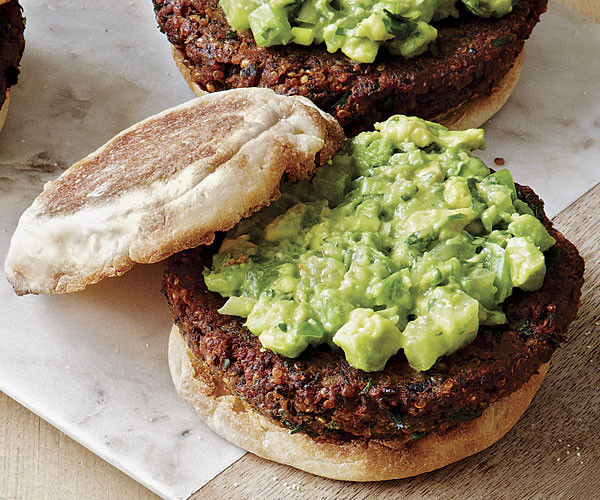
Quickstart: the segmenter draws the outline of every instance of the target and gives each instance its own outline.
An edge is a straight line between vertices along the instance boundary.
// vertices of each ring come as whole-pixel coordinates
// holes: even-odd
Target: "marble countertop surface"
[[[139,266],[123,277],[107,280],[75,295],[16,298],[6,281],[0,278],[0,310],[4,318],[0,330],[0,389],[164,498],[185,498],[244,454],[214,435],[178,397],[171,383],[166,360],[167,339],[171,321],[160,291],[161,265]],[[90,2],[67,0],[21,0],[27,17],[27,43],[19,85],[14,88],[8,120],[0,138],[0,258],[3,262],[17,219],[47,181],[136,121],[193,97],[172,63],[166,38],[157,30],[149,0]],[[548,214],[555,215],[600,181],[600,87],[597,83],[600,72],[600,26],[553,2],[527,45],[525,65],[520,83],[507,105],[485,126],[488,148],[481,156],[492,166],[495,157],[502,157],[518,182],[532,185],[547,201]]]

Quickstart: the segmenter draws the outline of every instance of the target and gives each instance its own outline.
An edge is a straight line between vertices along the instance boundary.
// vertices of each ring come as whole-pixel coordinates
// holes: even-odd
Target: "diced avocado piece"
[[[428,48],[430,43],[434,41],[437,37],[437,29],[423,21],[410,22],[412,30],[403,29],[393,33],[398,37],[386,43],[386,46],[391,53],[395,54],[399,54],[406,58],[414,57],[425,52]]]
[[[390,184],[389,182],[387,189],[384,193],[383,199],[385,204],[392,205],[397,205],[401,203],[406,203],[413,199],[418,192],[418,188],[414,182],[403,179],[399,179]]]
[[[309,28],[293,27],[291,33],[293,37],[292,42],[301,45],[308,46],[312,44],[314,39],[314,30]]]
[[[412,143],[419,148],[424,148],[433,144],[445,149],[464,149],[468,150],[485,149],[484,131],[480,129],[470,129],[458,131],[451,131],[439,124],[408,116],[396,115],[386,121],[375,124],[375,128],[393,144],[397,147],[405,143]],[[488,173],[489,169],[478,159],[465,154],[461,156],[461,164],[465,165],[472,161],[473,165],[467,170],[473,170],[479,173],[483,172]],[[470,177],[463,174],[461,169],[461,176]]]
[[[379,230],[381,222],[378,218],[370,217],[363,215],[358,215],[345,217],[341,223],[341,228],[345,231],[352,231],[375,232]]]
[[[382,263],[363,264],[353,264],[342,282],[339,286],[339,290],[344,293],[346,297],[354,303],[363,307],[369,307],[375,305],[378,300],[379,292],[383,286],[383,278],[389,275],[388,269]]]
[[[534,216],[534,213],[532,209],[526,203],[519,199],[518,199],[514,201],[514,205],[516,209],[519,214],[526,214]]]
[[[288,294],[293,293],[296,289],[298,285],[298,279],[292,276],[286,275],[281,275],[272,285],[273,289],[283,294]]]
[[[486,242],[483,250],[485,261],[485,267],[495,273],[496,277],[494,281],[494,285],[497,289],[495,300],[499,303],[503,302],[512,292],[513,285],[511,279],[510,267],[507,260],[504,248],[494,243]]]
[[[480,219],[476,219],[471,222],[466,226],[465,225],[465,230],[472,235],[478,236],[482,236],[486,234],[486,229]]]
[[[402,334],[402,346],[405,355],[411,367],[418,371],[425,371],[432,367],[440,356],[443,355],[443,350],[440,346],[439,342],[442,335],[441,331],[437,324],[423,317],[420,317],[408,323]]]
[[[341,262],[333,258],[323,257],[321,258],[313,255],[301,261],[301,277],[307,276],[310,280],[310,287],[319,284],[327,288],[339,288],[341,282],[347,270],[345,265]]]
[[[480,304],[479,313],[479,320],[481,325],[491,326],[505,324],[507,321],[506,316],[503,311],[498,308],[492,309],[488,309]]]
[[[342,48],[347,37],[344,33],[338,34],[340,31],[336,23],[328,24],[323,27],[323,32],[322,36],[326,44],[327,50],[328,52],[332,53]]]
[[[277,44],[286,44],[290,42],[292,38],[291,28],[287,16],[282,8],[273,8],[268,4],[264,4],[252,11],[248,17],[248,22],[257,45],[261,47]]]
[[[302,224],[304,216],[307,210],[307,205],[299,203],[293,206],[284,213],[278,216],[265,227],[264,232],[264,239],[267,241],[272,241],[292,239],[301,233]]]
[[[246,317],[250,314],[257,301],[255,299],[240,297],[232,296],[227,301],[218,311],[220,314],[227,315]]]
[[[297,305],[291,301],[272,299],[262,296],[248,316],[245,324],[250,331],[258,336],[263,346],[287,357],[293,358],[298,356],[305,350],[309,343],[320,341],[324,332],[323,328],[315,318],[315,311],[309,304],[303,303]]]
[[[479,306],[478,302],[460,290],[450,286],[436,287],[429,297],[430,308],[429,313],[410,322],[402,333],[402,346],[410,365],[417,370],[424,371],[432,367],[439,357],[450,354],[471,342],[476,336],[479,324]]]
[[[249,14],[260,5],[260,1],[250,0],[220,0],[219,4],[223,10],[226,16],[228,22],[234,30],[240,31],[249,29],[250,27],[248,20]]]
[[[534,291],[540,289],[543,283],[546,270],[544,255],[538,248],[529,238],[519,237],[515,237],[508,240],[506,248],[506,257],[510,267],[510,273],[513,284],[525,291]]]
[[[264,347],[271,350],[276,353],[291,358],[298,357],[309,345],[309,338],[301,335],[297,335],[295,331],[284,331],[287,327],[286,323],[282,322],[272,326],[262,332],[259,336],[259,340]]]
[[[430,317],[439,327],[443,331],[447,353],[452,353],[472,341],[477,331],[479,322],[479,305],[477,301],[459,289],[450,285],[445,286],[436,287],[431,295],[432,304],[430,310]]]
[[[319,13],[320,9],[315,5],[316,1],[304,1],[301,8],[296,16],[296,20],[302,23],[311,24],[316,24],[319,20]]]
[[[262,345],[278,353],[288,357],[297,357],[308,345],[309,341],[306,337],[297,335],[294,326],[294,316],[296,307],[293,302],[289,301],[270,299],[266,299],[262,296],[251,312],[248,316],[245,324],[250,331],[256,335],[258,335]]]
[[[445,148],[463,148],[468,150],[485,149],[484,129],[470,129],[457,131],[444,129],[438,131],[439,141]],[[474,157],[470,158],[477,161],[471,161],[470,169],[471,169],[478,174],[484,170],[489,171],[482,161]],[[461,172],[463,176],[467,177],[469,176]]]
[[[462,0],[469,11],[478,16],[486,18],[491,16],[498,17],[502,17],[511,11],[517,0]]]
[[[432,129],[428,126],[429,122],[426,122],[417,118],[397,114],[384,122],[374,124],[376,129],[393,144],[400,146],[404,143],[412,143],[419,148],[423,148],[428,146],[434,142],[436,138]],[[388,149],[391,144],[387,143]]]
[[[510,187],[497,183],[489,183],[485,182],[486,178],[477,185],[477,191],[482,200],[486,202],[488,206],[496,206],[499,212],[515,213],[512,200],[512,192]]]
[[[354,209],[356,214],[364,215],[370,218],[376,219],[379,217],[381,210],[381,205],[379,200],[383,197],[381,196],[373,195],[373,197],[368,197],[359,202]]]
[[[363,177],[359,182],[359,187],[361,195],[369,195],[384,194],[389,190],[390,184],[386,179],[378,179],[371,177]]]
[[[379,43],[370,39],[354,36],[347,36],[345,39],[341,47],[343,53],[352,59],[360,63],[372,63],[375,59],[377,55],[379,47]]]
[[[507,231],[501,230],[493,230],[487,237],[487,241],[495,244],[505,248],[507,239],[511,237]]]
[[[367,287],[367,293],[373,300],[376,305],[392,304],[397,308],[403,310],[408,310],[412,302],[409,290],[410,282],[409,270],[404,269],[393,274],[382,280],[377,280],[375,285]]]
[[[452,176],[446,182],[444,188],[444,199],[450,208],[466,208],[471,207],[472,199],[470,191],[468,187],[467,181],[464,177]]]
[[[351,312],[349,320],[337,332],[333,338],[333,342],[343,349],[347,360],[354,367],[369,372],[383,370],[388,359],[395,354],[401,347],[401,336],[400,332],[393,322],[370,309],[359,308]]]
[[[354,31],[354,36],[364,37],[374,41],[382,41],[391,39],[395,36],[389,33],[380,14],[374,13],[360,22]]]
[[[444,177],[444,173],[439,162],[430,162],[422,167],[415,170],[415,177],[426,181],[433,182],[431,181],[439,182],[443,181]]]
[[[496,277],[495,273],[487,269],[477,267],[467,276],[462,279],[461,283],[465,292],[483,304],[491,307],[496,304],[495,297],[497,289],[494,284]]]
[[[444,220],[440,221],[439,225],[434,226],[435,228],[439,227],[442,231],[440,234],[440,238],[445,239],[461,232],[470,222],[476,218],[477,213],[470,208],[459,208],[461,209],[450,210]]]
[[[315,337],[320,338],[323,334],[324,331],[322,326],[315,320],[311,318],[299,324],[297,330],[297,335],[308,337]]]
[[[515,186],[514,181],[511,174],[509,170],[505,169],[494,172],[481,181],[484,184],[499,184],[503,185],[507,187],[511,190],[511,195],[513,200],[517,200],[517,195]]]
[[[447,154],[445,159],[443,165],[449,176],[454,175],[459,175],[467,179],[481,179],[488,175],[490,170],[478,157],[468,156],[462,152],[457,154],[458,158]],[[486,144],[484,142],[479,146],[483,148]],[[475,186],[470,186],[470,191],[472,191]],[[483,141],[483,134],[479,137]]]
[[[493,226],[500,222],[502,219],[499,212],[497,205],[493,205],[484,210],[481,216],[481,221],[487,233],[491,233],[493,229]]]
[[[252,311],[248,316],[245,324],[250,331],[257,335],[266,330],[274,326],[284,323],[289,326],[292,322],[295,308],[294,302],[274,299],[268,299],[261,296]],[[289,330],[286,326],[286,331]]]
[[[219,293],[224,296],[231,296],[237,294],[245,279],[245,274],[243,269],[239,269],[244,266],[225,266],[218,270],[209,271],[205,270],[203,274],[206,286],[211,290]]]
[[[556,243],[555,238],[551,237],[546,229],[540,221],[532,215],[524,214],[516,218],[508,227],[508,231],[516,237],[529,237],[539,249],[543,252],[547,250]]]
[[[346,322],[353,308],[352,304],[345,293],[339,290],[333,289],[325,289],[316,294],[311,301],[312,306],[318,314],[326,332],[333,333]]]

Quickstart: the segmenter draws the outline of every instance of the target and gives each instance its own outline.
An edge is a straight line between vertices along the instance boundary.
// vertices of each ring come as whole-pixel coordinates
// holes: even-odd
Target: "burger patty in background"
[[[166,263],[164,290],[174,319],[194,355],[192,362],[197,373],[207,373],[256,411],[282,426],[322,439],[336,441],[357,438],[405,438],[407,442],[424,436],[429,432],[447,430],[461,422],[476,418],[492,403],[516,391],[545,363],[565,336],[567,326],[576,314],[583,277],[583,262],[575,247],[553,228],[543,211],[543,204],[529,187],[517,186],[519,197],[527,202],[558,243],[545,253],[547,270],[543,287],[534,293],[515,290],[502,306],[509,324],[496,327],[480,327],[477,337],[470,345],[442,359],[429,371],[417,372],[409,366],[403,354],[393,356],[381,372],[367,373],[349,366],[341,350],[332,351],[328,347],[310,348],[298,358],[288,359],[263,348],[258,338],[245,327],[243,318],[222,315],[217,312],[226,299],[206,289],[202,275],[203,267],[211,265],[211,254],[219,247],[199,248],[173,255]]]
[[[17,0],[12,0],[0,5],[0,108],[4,103],[7,91],[11,86],[17,83],[19,72],[18,66],[24,49],[25,41],[23,34],[25,26],[25,22],[22,13],[21,8]]]
[[[489,95],[510,69],[522,51],[524,43],[547,6],[547,0],[520,0],[510,13],[500,18],[483,19],[461,10],[459,19],[447,19],[434,24],[439,33],[433,50],[414,58],[405,59],[382,50],[373,64],[359,64],[338,52],[331,54],[322,45],[305,47],[293,45],[259,48],[250,32],[238,33],[231,29],[218,3],[205,0],[153,0],[159,25],[176,49],[180,51],[195,83],[203,90],[211,91],[250,86],[269,87],[281,94],[302,95],[310,99],[323,110],[334,115],[344,128],[347,136],[353,136],[394,114],[414,115],[427,119],[436,118],[476,97]]]

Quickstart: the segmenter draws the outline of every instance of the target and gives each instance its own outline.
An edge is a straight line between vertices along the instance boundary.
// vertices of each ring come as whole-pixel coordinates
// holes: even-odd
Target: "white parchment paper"
[[[166,347],[171,320],[160,291],[161,265],[139,266],[123,277],[107,280],[80,293],[62,296],[16,298],[6,281],[0,276],[0,389],[163,497],[184,499],[244,454],[209,431],[174,391],[167,368]],[[134,122],[193,97],[172,63],[167,39],[157,29],[150,0],[87,2],[72,0],[21,0],[27,17],[27,45],[19,84],[13,90],[9,118],[0,138],[0,259],[3,263],[18,218],[48,180]],[[600,26],[552,2],[527,45],[525,68],[517,89],[504,109],[486,125],[488,148],[482,155],[491,166],[495,157],[502,157],[518,182],[532,185],[546,201],[549,215],[555,215],[600,181],[600,57]]]

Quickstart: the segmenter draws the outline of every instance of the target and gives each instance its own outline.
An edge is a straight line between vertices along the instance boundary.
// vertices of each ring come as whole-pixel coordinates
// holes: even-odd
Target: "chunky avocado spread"
[[[546,273],[543,252],[556,242],[526,204],[517,198],[514,183],[508,169],[493,173],[469,151],[484,147],[483,130],[449,131],[442,126],[413,117],[395,116],[350,140],[330,164],[320,169],[311,182],[282,185],[282,198],[229,231],[204,278],[209,289],[229,298],[220,313],[247,317],[246,325],[267,348],[293,359],[310,345],[329,344],[333,349],[341,346],[350,365],[366,371],[381,371],[389,358],[402,349],[412,368],[427,371],[439,357],[453,353],[473,341],[480,325],[498,325],[507,321],[499,305],[510,295],[515,286],[527,291],[539,289]]]
[[[374,61],[381,45],[385,46],[389,52],[407,57],[415,56],[425,52],[437,36],[437,30],[429,23],[449,17],[458,17],[457,0],[219,0],[221,5],[232,28],[238,31],[250,29],[258,46],[268,46],[292,43],[307,45],[325,43],[328,51],[332,53],[340,50],[351,59],[361,63],[370,63]],[[518,0],[460,0],[469,12],[482,17],[500,17],[510,12]]]

